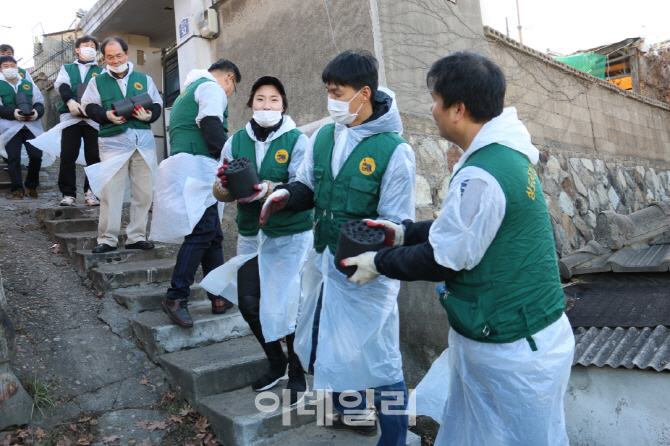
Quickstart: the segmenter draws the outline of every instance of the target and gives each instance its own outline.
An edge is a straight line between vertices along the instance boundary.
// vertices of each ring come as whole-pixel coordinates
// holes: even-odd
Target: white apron
[[[334,258],[328,247],[320,255],[313,249],[306,263],[303,275],[302,300],[294,347],[304,367],[308,368],[312,347],[312,328],[318,299],[323,284],[322,309],[320,315],[316,361],[314,365],[314,389],[330,389],[335,392],[351,390],[360,390],[398,383],[403,379],[402,364],[399,342],[399,315],[397,298],[401,282],[380,276],[372,282],[362,286],[347,281],[346,276],[335,269]]]
[[[66,128],[83,121],[95,129],[99,130],[99,124],[89,119],[74,116],[69,113],[64,113],[60,115],[61,122],[48,131],[43,133],[31,141],[31,144],[43,151],[43,155],[48,155],[54,158],[60,157],[61,153],[61,147],[62,131]],[[86,166],[83,140],[80,146],[79,154],[75,164]]]
[[[31,121],[24,121],[2,120],[2,132],[0,135],[0,156],[7,158],[7,154],[5,146],[23,127],[25,125],[33,134],[36,138],[44,133],[43,130],[41,120]],[[43,153],[41,167],[50,167],[55,161],[55,157],[49,153]],[[24,145],[21,154],[21,163],[27,166],[29,163],[29,159]],[[31,144],[35,140],[31,140]],[[36,147],[41,150],[40,147],[34,146]]]
[[[205,156],[186,153],[178,153],[162,161],[159,167],[155,184],[156,193],[154,198],[152,222],[149,239],[169,243],[182,243],[185,236],[191,234],[196,225],[202,217],[206,209],[217,202],[212,193],[212,185],[215,181],[218,161]],[[224,203],[219,203],[218,210],[220,220],[223,216]]]
[[[503,344],[484,343],[471,340],[450,329],[449,346],[433,364],[427,374],[415,390],[417,415],[427,415],[442,423],[434,446],[513,446],[522,445],[545,446],[567,446],[569,442],[566,432],[563,398],[567,387],[574,354],[574,337],[565,313],[557,322],[533,335],[539,351],[533,352],[525,339]]]
[[[209,273],[199,285],[212,294],[222,296],[238,305],[237,284],[237,270],[248,261],[258,256],[259,271],[261,288],[260,311],[260,318],[264,339],[268,342],[278,340],[295,331],[299,312],[301,277],[303,266],[312,248],[313,242],[313,234],[311,230],[291,235],[273,238],[267,237],[261,229],[257,236],[238,236],[237,256]]]

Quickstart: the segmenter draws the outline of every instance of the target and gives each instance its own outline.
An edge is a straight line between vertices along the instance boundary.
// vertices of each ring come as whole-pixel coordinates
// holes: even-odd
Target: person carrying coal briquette
[[[374,411],[368,411],[365,394],[368,389],[374,393],[374,401],[368,401],[377,408],[381,436],[378,445],[405,445],[408,427],[407,398],[399,342],[399,314],[397,300],[400,287],[399,281],[381,277],[364,286],[348,281],[347,276],[335,268],[334,261],[342,223],[368,218],[398,221],[414,218],[415,157],[411,147],[401,136],[403,128],[394,93],[378,85],[378,62],[372,55],[366,52],[347,51],[334,58],[321,74],[328,94],[328,112],[335,123],[325,125],[312,135],[295,182],[280,186],[268,197],[261,214],[261,227],[284,213],[314,209],[314,247],[306,263],[302,278],[302,298],[295,342],[295,349],[305,369],[314,373],[314,389],[332,391],[336,413],[324,420],[327,428],[350,431],[363,435],[375,435],[378,429]]]
[[[302,267],[312,246],[313,211],[309,210],[298,212],[287,212],[260,229],[259,221],[262,204],[279,184],[289,184],[295,181],[297,172],[304,158],[308,138],[297,129],[295,123],[287,113],[289,104],[284,84],[275,76],[268,75],[257,78],[252,86],[247,105],[253,112],[253,117],[244,128],[235,133],[224,147],[218,181],[212,187],[216,198],[227,203],[235,200],[227,186],[234,180],[229,180],[226,173],[230,163],[243,158],[249,159],[260,181],[255,187],[256,192],[250,196],[237,200],[237,224],[239,232],[236,256],[221,267],[213,271],[201,282],[201,286],[215,294],[220,294],[237,303],[242,314],[264,351],[269,363],[268,371],[251,385],[252,389],[258,392],[269,390],[283,380],[289,379],[286,386],[289,405],[295,405],[302,401],[308,389],[302,366],[294,349],[295,327],[298,318]],[[286,338],[288,357],[283,353],[281,338]]]
[[[418,409],[422,402],[438,400],[437,395],[443,395],[443,404],[432,403],[441,424],[435,445],[496,445],[568,446],[569,442],[566,430],[563,400],[569,380],[575,344],[571,326],[564,312],[565,302],[560,280],[552,227],[543,191],[534,166],[539,160],[539,151],[531,144],[531,137],[513,107],[504,108],[506,81],[501,69],[487,57],[471,52],[456,52],[436,61],[429,70],[426,81],[434,99],[431,110],[441,136],[466,151],[457,163],[438,218],[434,221],[370,222],[369,225],[381,225],[397,246],[343,260],[345,265],[358,267],[351,280],[363,285],[384,276],[407,281],[421,280],[446,282],[437,289],[450,325],[449,346],[416,389]]]

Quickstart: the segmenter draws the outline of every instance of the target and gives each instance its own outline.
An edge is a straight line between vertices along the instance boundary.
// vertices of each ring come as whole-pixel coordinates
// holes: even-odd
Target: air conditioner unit
[[[218,35],[219,31],[218,17],[217,12],[215,8],[209,8],[205,10],[204,9],[202,19],[199,24],[200,31],[200,35],[204,38],[210,39]]]

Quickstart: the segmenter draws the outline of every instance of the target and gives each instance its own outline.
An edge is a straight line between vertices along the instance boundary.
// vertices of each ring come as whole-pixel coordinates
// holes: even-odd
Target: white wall
[[[608,366],[602,368],[594,367],[574,366],[565,398],[566,414],[566,423],[571,446],[651,446],[670,445],[670,375],[666,373],[646,370],[620,368],[614,369]]]

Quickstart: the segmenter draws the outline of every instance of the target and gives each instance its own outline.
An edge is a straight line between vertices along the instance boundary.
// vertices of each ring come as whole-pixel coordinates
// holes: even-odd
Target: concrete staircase
[[[206,416],[220,440],[225,446],[266,446],[280,444],[284,446],[341,445],[374,446],[379,437],[364,437],[347,432],[337,432],[316,425],[317,407],[323,407],[324,400],[315,393],[307,398],[305,407],[281,408],[281,394],[286,382],[277,386],[262,399],[249,386],[266,371],[268,364],[263,351],[236,307],[223,315],[213,315],[205,291],[197,285],[192,288],[190,311],[194,321],[193,329],[185,329],[173,324],[159,308],[169,284],[174,264],[175,246],[158,245],[149,251],[123,249],[125,234],[121,236],[119,250],[95,255],[90,251],[97,243],[97,208],[75,207],[54,207],[38,209],[34,214],[60,246],[62,254],[68,256],[81,275],[90,280],[95,288],[105,294],[105,307],[115,306],[113,311],[123,316],[113,318],[128,326],[115,332],[136,337],[151,359],[161,365],[171,381],[181,388],[188,401],[202,414]],[[410,432],[407,444],[420,446],[420,438]],[[275,410],[259,411],[257,401],[266,408],[277,402]],[[311,376],[307,381],[311,389]]]
[[[38,187],[38,193],[43,197],[55,197],[58,190],[56,183],[45,169],[42,169],[39,174],[40,185]],[[0,157],[0,194],[5,193],[9,195],[11,190],[11,181],[8,171],[4,170],[7,166]],[[24,182],[27,175],[27,170],[22,165],[21,170],[22,178]]]

